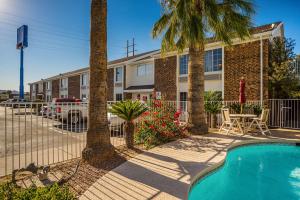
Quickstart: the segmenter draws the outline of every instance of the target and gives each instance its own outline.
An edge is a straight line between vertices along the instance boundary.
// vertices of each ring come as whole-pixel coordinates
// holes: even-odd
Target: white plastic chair
[[[240,124],[237,118],[231,118],[229,113],[229,109],[221,109],[222,120],[222,124],[219,130],[220,133],[223,129],[227,134],[229,134],[231,130],[232,131],[235,126],[236,124],[241,131],[242,131],[241,125]]]
[[[267,125],[269,116],[270,109],[263,109],[262,112],[261,116],[258,118],[252,118],[252,122],[250,123],[249,128],[250,129],[254,128],[254,129],[258,128],[263,135],[267,135],[264,133],[269,133],[271,136],[271,133]]]

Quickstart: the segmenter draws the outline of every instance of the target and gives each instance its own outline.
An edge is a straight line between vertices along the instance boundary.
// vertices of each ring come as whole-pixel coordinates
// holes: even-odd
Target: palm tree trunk
[[[191,134],[204,134],[208,132],[208,126],[205,119],[204,100],[204,89],[205,91],[204,84],[204,46],[197,47],[193,45],[189,48],[189,54],[188,77],[188,111],[189,115],[188,122],[188,129]]]
[[[87,134],[87,139],[86,148],[83,150],[82,155],[84,160],[93,165],[97,165],[113,156],[114,152],[114,149],[110,141],[110,134],[108,126],[107,111],[107,0],[92,0],[91,5],[91,22],[90,45],[90,84],[89,107],[89,124]]]
[[[133,148],[134,146],[134,123],[130,121],[128,121],[127,123],[126,121],[125,128],[125,135],[126,137],[125,136],[126,144],[127,148]]]

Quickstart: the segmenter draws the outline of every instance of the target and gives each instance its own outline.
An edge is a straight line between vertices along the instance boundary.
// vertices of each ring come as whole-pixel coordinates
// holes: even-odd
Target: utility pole
[[[130,45],[129,40],[127,40],[126,53],[127,57],[131,56],[129,55],[134,56],[136,51],[137,51],[135,47],[136,45],[135,40],[133,37],[132,42]]]

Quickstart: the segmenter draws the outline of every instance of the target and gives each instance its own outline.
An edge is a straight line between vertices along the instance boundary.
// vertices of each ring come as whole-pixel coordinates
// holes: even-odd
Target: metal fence
[[[270,112],[269,123],[271,127],[285,128],[290,129],[300,129],[300,99],[270,99],[269,102]]]
[[[80,102],[62,102],[58,103],[0,103],[0,176],[10,174],[13,170],[23,168],[27,166],[31,163],[41,166],[52,164],[80,157],[86,143],[86,135],[88,124],[88,104]],[[123,120],[109,113],[108,112],[109,126],[111,137],[111,143],[115,146],[120,146],[125,144],[123,129]]]
[[[80,157],[86,143],[86,134],[89,121],[88,118],[88,104],[80,102],[62,102],[58,103],[0,103],[0,176],[10,174],[13,170],[23,168],[32,163],[39,165],[48,165]],[[275,127],[300,129],[299,112],[300,114],[300,100],[282,100],[272,99],[267,102],[270,109],[270,126]],[[124,127],[124,121],[108,112],[109,126],[111,137],[111,143],[115,146],[120,146],[125,145],[123,125]],[[188,119],[188,111],[187,113],[188,102],[164,101],[164,106],[173,107],[181,112],[179,119],[182,124],[186,123]],[[214,120],[215,127],[219,127],[222,122],[220,113],[214,114],[206,113],[206,117],[209,127],[212,127]],[[230,113],[235,113],[238,101],[223,101],[221,102],[205,102],[215,104],[230,108]],[[249,101],[246,105],[260,105],[260,101]],[[254,113],[250,106],[244,111],[248,113]],[[148,106],[154,110],[153,102],[148,102]],[[109,107],[115,102],[108,102]],[[139,118],[135,122],[140,123]]]

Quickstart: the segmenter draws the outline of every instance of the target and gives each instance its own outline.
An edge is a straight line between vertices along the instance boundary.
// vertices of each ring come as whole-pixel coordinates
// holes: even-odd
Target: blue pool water
[[[300,200],[300,147],[292,145],[268,144],[262,145],[252,145],[239,147],[229,152],[223,166],[197,182],[191,190],[189,196],[188,200]]]

